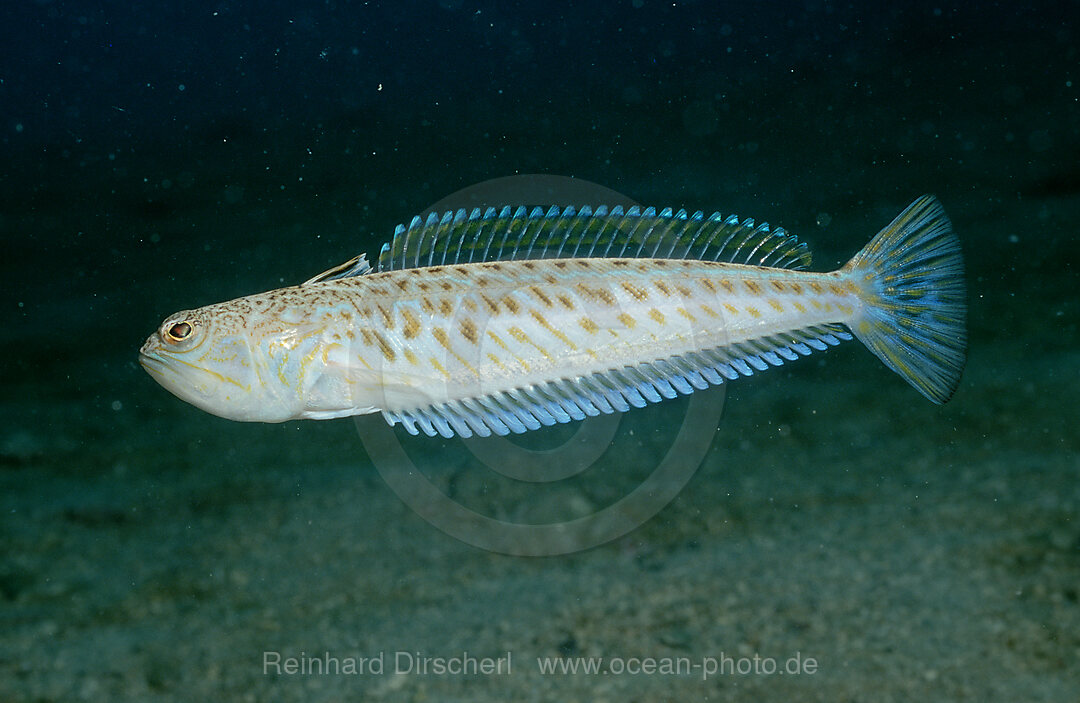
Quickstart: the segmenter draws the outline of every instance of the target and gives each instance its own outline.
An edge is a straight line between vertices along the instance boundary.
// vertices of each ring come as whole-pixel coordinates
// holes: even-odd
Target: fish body
[[[614,209],[453,213],[400,228],[373,272],[363,256],[301,284],[183,312],[169,317],[143,347],[139,359],[155,379],[178,396],[210,412],[235,420],[280,421],[298,418],[321,419],[376,412],[413,433],[469,436],[514,433],[603,413],[619,412],[765,370],[856,336],[928,398],[942,403],[955,389],[963,363],[965,342],[962,267],[957,241],[936,200],[927,197],[915,202],[842,269],[821,274],[797,269],[810,263],[806,247],[781,229],[712,215]]]

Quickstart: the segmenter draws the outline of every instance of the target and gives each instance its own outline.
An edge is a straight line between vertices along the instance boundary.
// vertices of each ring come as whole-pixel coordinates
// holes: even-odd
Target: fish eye
[[[166,341],[173,342],[180,342],[190,336],[193,331],[193,326],[188,322],[182,321],[174,324],[167,328],[164,335]]]

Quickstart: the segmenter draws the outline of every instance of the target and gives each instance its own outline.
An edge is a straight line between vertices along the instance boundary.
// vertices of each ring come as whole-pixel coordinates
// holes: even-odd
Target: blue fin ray
[[[537,428],[603,414],[610,414],[684,395],[743,376],[749,376],[803,356],[818,348],[824,349],[852,336],[833,325],[824,325],[722,347],[571,379],[565,379],[399,412],[383,412],[390,424],[401,424],[410,434],[478,436],[517,434]]]
[[[494,208],[452,211],[413,218],[408,226],[398,225],[391,241],[382,247],[377,266],[378,272],[429,266],[483,261],[583,257],[685,258],[801,269],[810,266],[810,255],[805,245],[779,227],[772,231],[767,224],[731,216],[724,218],[718,212],[707,216],[698,211],[690,215],[684,210],[645,208],[569,207],[533,208],[504,206],[500,209]],[[311,280],[326,280],[365,273],[355,259]]]

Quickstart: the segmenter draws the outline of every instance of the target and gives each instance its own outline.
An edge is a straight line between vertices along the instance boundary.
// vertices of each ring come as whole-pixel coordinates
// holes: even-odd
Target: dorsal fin
[[[654,208],[596,208],[552,207],[548,209],[505,206],[501,209],[446,211],[441,217],[433,213],[423,220],[415,216],[408,226],[398,225],[392,241],[382,246],[377,267],[379,272],[448,264],[500,260],[519,260],[581,257],[694,259],[796,269],[810,266],[810,254],[804,243],[781,228],[770,230],[769,224],[715,213],[706,217],[700,210],[692,214],[667,208],[658,213]]]
[[[341,264],[319,274],[306,281],[300,285],[305,285],[325,281],[334,280],[356,276],[366,275],[372,271],[370,264],[366,258],[366,254],[361,254]]]

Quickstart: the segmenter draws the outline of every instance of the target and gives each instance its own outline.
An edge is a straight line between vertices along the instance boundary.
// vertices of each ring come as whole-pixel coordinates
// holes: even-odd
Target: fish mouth
[[[163,376],[167,369],[167,365],[161,360],[155,357],[149,355],[143,352],[139,352],[139,362],[145,371],[156,378]]]

